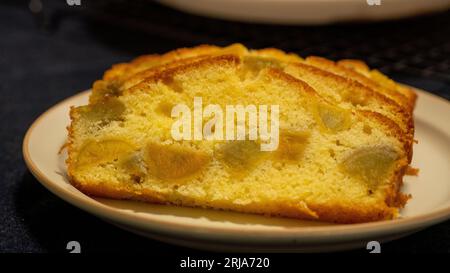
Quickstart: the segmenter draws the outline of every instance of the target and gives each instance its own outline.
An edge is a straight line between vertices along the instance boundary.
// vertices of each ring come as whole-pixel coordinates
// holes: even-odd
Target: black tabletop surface
[[[242,42],[251,47],[277,47],[304,55],[315,54],[333,58],[361,58],[398,80],[420,87],[448,99],[450,98],[450,12],[408,20],[375,24],[350,24],[320,27],[268,26],[227,22],[188,15],[145,1],[137,1],[124,9],[124,1],[100,1],[90,6],[84,0],[81,7],[66,5],[63,0],[56,4],[52,1],[33,1],[32,10],[39,10],[39,2],[44,4],[40,13],[30,12],[29,1],[4,1],[0,6],[0,245],[0,252],[66,252],[67,241],[77,240],[82,246],[83,252],[138,252],[153,253],[200,252],[140,237],[115,227],[63,201],[44,188],[27,169],[23,161],[21,144],[26,130],[39,115],[55,103],[80,91],[90,88],[92,82],[102,76],[102,72],[115,63],[128,60],[142,53],[159,53],[180,47],[206,43],[223,45],[235,42]],[[450,220],[402,239],[383,244],[383,252],[450,252]]]

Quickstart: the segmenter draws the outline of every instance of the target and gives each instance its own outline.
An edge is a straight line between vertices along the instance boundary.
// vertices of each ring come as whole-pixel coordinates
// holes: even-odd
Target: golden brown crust
[[[399,106],[403,108],[408,112],[411,113],[414,106],[414,102],[404,95],[396,90],[387,87],[383,87],[376,82],[370,78],[365,76],[364,75],[346,67],[337,65],[336,63],[330,60],[320,57],[314,56],[310,56],[306,58],[306,63],[328,71],[335,74],[352,79],[356,81],[370,89],[383,95],[386,95],[396,101]]]
[[[123,63],[115,65],[105,73],[103,79],[95,83],[93,87],[94,93],[106,89],[115,89],[122,91],[131,87],[139,83],[157,72],[165,70],[169,68],[193,62],[209,56],[220,55],[232,55],[241,56],[248,53],[247,49],[242,44],[233,44],[226,47],[220,47],[208,45],[202,45],[191,48],[185,48],[173,50],[162,55],[153,54],[151,55],[144,55],[137,58],[128,63]],[[302,59],[297,55],[292,53],[288,54],[280,50],[273,48],[265,48],[267,49],[255,50],[251,52],[263,56],[276,58],[283,61],[298,61]],[[95,103],[95,98],[90,101]]]
[[[406,195],[400,192],[401,188],[403,184],[403,178],[410,162],[412,157],[412,144],[409,139],[405,137],[398,125],[391,120],[380,114],[375,112],[367,111],[358,111],[363,115],[371,119],[378,121],[380,125],[384,126],[389,135],[397,138],[403,144],[406,154],[407,158],[401,157],[396,163],[395,172],[389,180],[392,181],[389,186],[386,190],[386,198],[385,203],[390,207],[395,207],[402,208],[411,197],[410,195]]]
[[[420,171],[420,169],[411,167],[412,166],[408,166],[408,167],[405,174],[411,176],[418,176]]]
[[[408,166],[408,162],[405,160],[401,160],[396,163],[395,171],[396,170],[391,179],[392,182],[386,190],[386,197],[385,201],[388,206],[392,207],[403,208],[408,200],[411,198],[411,195],[406,195],[400,191],[403,184],[403,178],[405,174],[406,170]]]
[[[185,65],[199,61],[205,58],[210,55],[200,55],[198,56],[185,58],[177,61],[168,62],[168,63],[147,69],[127,77],[123,80],[121,88],[122,90],[130,88],[136,85],[157,73],[161,73],[166,70],[177,67],[178,66]]]
[[[73,106],[70,109],[69,115],[71,120],[71,124],[67,127],[68,134],[67,143],[66,142],[67,147],[67,151],[68,155],[66,160],[67,170],[68,175],[71,182],[76,181],[74,177],[75,169],[75,159],[74,155],[75,151],[74,146],[75,133],[74,126],[76,121],[80,118],[78,115],[77,108]]]
[[[185,65],[176,66],[163,71],[159,71],[153,74],[140,83],[126,90],[124,94],[127,94],[135,92],[138,90],[141,90],[149,84],[154,83],[161,81],[165,82],[178,74],[182,74],[188,71],[210,66],[210,65],[225,66],[229,65],[236,66],[236,68],[241,61],[240,58],[234,55],[220,55],[218,56],[210,57],[202,59],[199,61],[185,64]]]
[[[94,103],[100,100],[104,97],[103,93],[107,94],[112,93],[120,95],[123,90],[136,84],[157,71],[169,68],[183,62],[196,61],[192,59],[213,54],[225,49],[216,46],[206,45],[201,45],[191,48],[181,48],[166,53],[162,55],[155,54],[139,56],[128,63],[122,63],[114,65],[104,73],[103,79],[96,81],[92,87],[93,91],[89,99],[90,103]],[[229,48],[233,49],[233,44]]]
[[[367,73],[370,69],[367,65],[367,64],[360,60],[350,59],[344,59],[339,61],[338,60],[338,64],[344,67],[347,67],[351,69],[354,69],[362,71],[367,71]]]
[[[373,76],[380,76],[383,78],[382,81],[379,81],[379,84],[385,87],[390,89],[394,89],[402,94],[408,98],[410,106],[411,104],[413,109],[417,98],[417,94],[411,89],[398,84],[394,82],[383,74],[376,70],[371,70],[363,61],[350,59],[345,59],[337,62],[338,66],[350,69],[362,74],[369,78],[374,78],[373,80],[377,82],[377,77]]]
[[[162,55],[154,54],[141,56],[134,59],[128,63],[115,64],[112,68],[105,72],[103,79],[106,80],[111,80],[124,75],[131,72],[138,72],[133,70],[137,70],[142,64],[146,68],[145,64],[162,64],[176,60],[193,56],[210,54],[218,51],[222,48],[216,46],[208,45],[201,45],[191,48],[181,48],[170,51]]]
[[[287,53],[281,50],[274,48],[265,48],[263,49],[256,50],[252,50],[251,49],[250,54],[254,54],[258,56],[272,57],[281,61],[288,62],[298,62],[302,60],[303,59],[296,54],[292,53]]]
[[[360,204],[350,204],[346,205],[334,203],[320,204],[316,204],[292,203],[281,200],[273,200],[268,208],[267,203],[260,204],[256,202],[251,204],[239,205],[226,202],[217,201],[208,205],[204,204],[199,204],[194,200],[185,199],[182,204],[171,198],[170,194],[162,194],[149,189],[144,189],[137,191],[131,188],[112,186],[107,184],[98,185],[90,183],[80,183],[73,179],[73,185],[85,194],[96,197],[141,201],[156,204],[179,205],[191,207],[199,207],[220,210],[226,210],[263,215],[270,216],[277,216],[307,220],[318,220],[328,222],[347,224],[393,219],[397,213],[397,208],[385,205],[371,206],[364,206]],[[399,198],[403,201],[403,195]],[[403,204],[407,201],[404,199]]]
[[[349,89],[363,94],[365,98],[372,99],[378,101],[383,104],[391,106],[397,109],[398,113],[405,119],[408,119],[410,115],[404,111],[403,111],[401,106],[396,102],[382,94],[378,93],[354,80],[340,76],[313,66],[301,63],[292,63],[291,65],[298,68],[308,71],[316,75],[327,79],[332,80]]]
[[[288,74],[283,72],[282,70],[273,68],[269,68],[271,69],[268,69],[268,73],[272,78],[281,80],[293,86],[298,90],[307,94],[312,98],[314,98],[320,101],[325,101],[312,87],[305,82]]]
[[[189,57],[175,61],[167,62],[164,64],[154,66],[135,73],[124,74],[119,77],[111,78],[108,80],[99,80],[94,82],[93,88],[93,92],[89,99],[90,104],[95,103],[108,97],[110,92],[116,96],[120,96],[123,92],[123,91],[136,85],[140,83],[146,79],[157,73],[161,73],[168,69],[198,61],[210,55],[200,55],[193,57]],[[106,94],[102,94],[102,91],[106,91]]]

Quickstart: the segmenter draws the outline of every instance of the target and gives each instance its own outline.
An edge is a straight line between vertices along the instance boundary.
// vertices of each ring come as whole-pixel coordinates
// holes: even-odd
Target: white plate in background
[[[450,0],[379,0],[380,5],[369,5],[369,3],[376,3],[378,0],[191,0],[157,0],[161,3],[179,10],[199,15],[216,18],[248,22],[283,24],[322,24],[346,21],[367,21],[393,19],[411,16],[450,8]]]

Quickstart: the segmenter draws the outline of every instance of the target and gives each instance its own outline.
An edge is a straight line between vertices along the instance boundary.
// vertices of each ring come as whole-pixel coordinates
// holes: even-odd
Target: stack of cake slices
[[[376,70],[372,70],[361,61],[345,60],[336,62],[315,56],[304,58],[276,49],[249,50],[239,43],[225,47],[203,45],[198,47],[178,49],[162,55],[145,55],[126,63],[115,65],[105,73],[103,79],[94,82],[88,105],[72,108],[68,139],[68,173],[72,184],[87,195],[184,206],[199,207],[340,223],[355,223],[391,219],[395,218],[410,197],[400,191],[404,176],[411,161],[414,132],[413,111],[417,95],[409,88],[398,84]],[[183,119],[193,123],[180,131],[184,137],[174,137],[174,126],[180,122],[179,106],[192,110],[191,114],[183,112]],[[227,119],[229,106],[248,110],[244,116],[249,118],[240,122],[237,116]],[[265,125],[258,123],[254,131],[250,130],[252,109],[256,111],[257,121],[268,121]],[[261,149],[268,142],[267,130],[274,134],[272,149]],[[245,130],[229,135],[225,124]]]

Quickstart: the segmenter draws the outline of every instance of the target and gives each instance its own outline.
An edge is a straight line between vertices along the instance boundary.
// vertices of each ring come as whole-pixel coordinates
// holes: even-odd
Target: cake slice
[[[153,72],[136,84],[123,90],[119,96],[103,96],[87,105],[71,109],[67,165],[71,183],[86,194],[111,198],[139,200],[148,202],[229,210],[252,213],[343,223],[355,223],[395,218],[409,197],[402,193],[400,189],[411,151],[405,145],[408,137],[399,124],[402,120],[392,120],[388,111],[384,114],[367,108],[351,107],[331,99],[299,77],[287,72],[285,62],[277,57],[275,51],[267,50],[262,60],[236,53],[207,55],[192,62],[181,62]],[[224,110],[230,105],[279,106],[279,137],[276,149],[267,151],[261,149],[267,138],[250,139],[248,130],[243,140],[214,138],[210,139],[175,140],[172,129],[177,119],[172,116],[175,105],[185,105],[192,110],[199,97],[204,105],[214,105]],[[267,116],[270,126],[276,120],[272,113]],[[202,128],[214,118],[204,117]],[[212,126],[210,132],[219,132],[220,128]],[[235,129],[240,125],[232,118]]]

